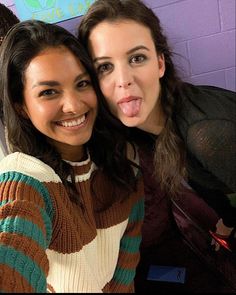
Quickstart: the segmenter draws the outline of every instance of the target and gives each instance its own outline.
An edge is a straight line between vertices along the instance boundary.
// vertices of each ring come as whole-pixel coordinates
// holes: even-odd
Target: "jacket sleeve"
[[[49,265],[45,250],[47,249],[51,239],[52,223],[52,216],[53,212],[50,198],[47,188],[39,181],[22,173],[12,172],[0,173],[0,291],[13,293],[46,292],[46,279],[49,269]]]
[[[191,161],[192,167],[192,172],[190,171],[192,177],[190,185],[198,192],[199,192],[204,199],[218,212],[219,216],[223,218],[225,225],[230,226],[236,226],[236,209],[232,207],[228,198],[227,195],[236,191],[236,160],[235,156],[236,146],[236,137],[235,133],[236,129],[236,125],[234,122],[217,120],[212,120],[199,122],[189,128],[188,137],[188,147],[190,152],[193,156]],[[198,140],[195,139],[196,135]]]
[[[228,195],[236,192],[236,159],[235,155],[236,147],[236,118],[235,114],[236,104],[236,97],[234,92],[217,87],[209,86],[198,86],[186,84],[179,99],[179,103],[176,113],[176,122],[182,138],[186,144],[187,152],[187,164],[189,183],[218,214],[224,220],[224,224],[231,227],[236,225],[236,209],[231,206]]]

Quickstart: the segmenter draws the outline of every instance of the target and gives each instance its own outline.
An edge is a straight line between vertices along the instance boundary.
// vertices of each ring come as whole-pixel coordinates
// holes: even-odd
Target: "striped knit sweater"
[[[137,192],[132,194],[128,199],[122,202],[116,202],[110,206],[103,207],[106,200],[110,200],[112,188],[103,174],[98,171],[95,175],[93,184],[97,192],[96,197],[91,193],[91,176],[97,168],[91,160],[72,164],[76,177],[76,186],[83,204],[83,208],[70,201],[68,194],[59,177],[52,168],[35,158],[22,153],[13,153],[4,158],[0,163],[0,292],[86,292],[90,293],[113,292],[133,292],[133,280],[135,273],[135,269],[139,260],[139,247],[141,239],[141,227],[144,213],[143,202],[143,185],[140,178]]]

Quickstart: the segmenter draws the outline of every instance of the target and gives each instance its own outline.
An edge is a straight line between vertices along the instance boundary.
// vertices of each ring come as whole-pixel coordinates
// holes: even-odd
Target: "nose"
[[[129,88],[127,87],[131,86],[132,83],[131,82],[123,81],[125,82],[120,82],[118,86],[120,88]]]
[[[72,113],[76,114],[80,108],[81,102],[79,98],[79,95],[73,91],[74,92],[65,93],[63,97],[62,104],[62,109],[64,113]]]
[[[130,87],[133,83],[133,76],[131,71],[128,67],[124,67],[120,66],[117,70],[117,84],[118,88],[123,88],[125,89]]]

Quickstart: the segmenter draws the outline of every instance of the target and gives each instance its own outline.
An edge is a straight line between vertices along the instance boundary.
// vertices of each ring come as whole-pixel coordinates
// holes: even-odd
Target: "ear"
[[[22,117],[26,119],[29,119],[28,113],[26,108],[25,105],[23,105],[19,103],[15,103],[15,106],[14,104],[16,112]]]
[[[159,74],[159,75],[161,79],[164,75],[165,71],[165,59],[164,54],[159,54],[157,58],[158,58]]]

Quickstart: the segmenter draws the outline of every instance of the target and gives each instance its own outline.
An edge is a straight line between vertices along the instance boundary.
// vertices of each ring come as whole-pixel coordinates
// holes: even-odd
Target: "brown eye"
[[[136,64],[141,63],[146,60],[146,56],[142,54],[137,55],[133,56],[130,58],[130,63],[132,63]]]
[[[97,68],[97,72],[98,74],[102,74],[110,71],[110,69],[111,71],[113,67],[112,64],[108,63],[106,63],[99,65]]]
[[[55,95],[57,92],[53,89],[48,89],[41,91],[39,94],[40,98],[42,96],[49,97]]]
[[[81,89],[86,88],[89,86],[91,86],[91,81],[89,80],[81,80],[83,81],[79,81],[77,85],[77,88]]]

